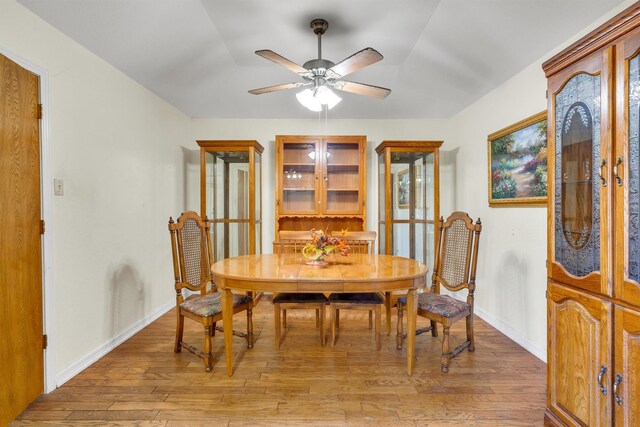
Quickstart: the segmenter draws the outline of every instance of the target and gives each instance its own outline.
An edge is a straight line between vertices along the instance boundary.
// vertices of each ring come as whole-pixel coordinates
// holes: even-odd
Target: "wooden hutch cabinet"
[[[439,151],[442,141],[384,141],[375,149],[378,155],[379,191],[378,203],[379,207],[379,253],[409,257],[431,266],[434,258],[435,230],[435,222],[439,217]]]
[[[309,230],[315,227],[330,231],[351,230],[364,230],[365,221],[366,157],[366,136],[276,136],[276,178],[277,184],[275,222],[276,240],[279,230]]]
[[[554,424],[601,426],[640,426],[640,74],[640,5],[636,4],[542,65],[548,80],[548,140],[549,168],[547,297],[548,317],[548,372],[546,420]]]
[[[211,236],[214,261],[235,256],[262,253],[261,235],[262,231],[262,221],[261,160],[263,148],[256,140],[229,140],[227,141],[196,141],[200,147],[200,185],[201,217],[206,217],[211,225]]]

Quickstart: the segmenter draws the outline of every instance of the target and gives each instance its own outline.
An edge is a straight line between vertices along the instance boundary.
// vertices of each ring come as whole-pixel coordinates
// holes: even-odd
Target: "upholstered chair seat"
[[[452,318],[460,314],[469,310],[469,305],[465,302],[453,298],[447,295],[441,295],[433,293],[422,293],[418,295],[418,309],[427,311],[441,316],[447,318]],[[400,303],[406,305],[407,301],[406,295],[398,299]]]

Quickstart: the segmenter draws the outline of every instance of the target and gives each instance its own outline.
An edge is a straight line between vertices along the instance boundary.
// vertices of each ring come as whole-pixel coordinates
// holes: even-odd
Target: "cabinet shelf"
[[[295,188],[291,187],[293,188],[283,188],[283,191],[315,191],[315,189],[313,188]]]
[[[357,192],[360,190],[357,188],[328,188],[327,191],[334,192]]]

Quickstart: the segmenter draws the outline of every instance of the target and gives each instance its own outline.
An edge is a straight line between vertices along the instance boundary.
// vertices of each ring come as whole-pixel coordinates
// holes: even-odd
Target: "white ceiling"
[[[330,28],[322,39],[323,57],[337,62],[366,47],[373,47],[383,55],[384,59],[349,76],[349,80],[391,88],[392,94],[381,100],[340,92],[343,101],[329,113],[330,118],[447,118],[458,112],[584,28],[624,0],[330,0],[321,1],[295,0],[17,0],[39,16],[189,116],[197,118],[312,118],[318,116],[299,105],[295,98],[296,89],[259,95],[248,94],[249,89],[303,80],[292,72],[254,54],[255,50],[270,49],[299,64],[317,57],[317,39],[308,26],[313,18],[325,18]]]

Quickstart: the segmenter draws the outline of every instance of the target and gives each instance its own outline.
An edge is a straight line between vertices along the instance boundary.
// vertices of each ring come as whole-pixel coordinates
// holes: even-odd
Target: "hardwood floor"
[[[202,361],[188,352],[174,354],[175,311],[171,311],[53,392],[36,400],[12,425],[51,425],[224,426],[303,425],[342,426],[361,425],[400,426],[448,425],[473,426],[521,426],[542,425],[545,405],[546,365],[480,319],[475,319],[476,353],[465,351],[453,360],[448,375],[440,372],[440,339],[424,334],[416,338],[416,362],[413,376],[406,376],[406,352],[396,350],[394,332],[389,336],[382,334],[382,351],[376,351],[373,331],[368,329],[367,313],[342,312],[339,333],[335,348],[319,346],[313,310],[294,310],[288,314],[288,326],[280,350],[274,349],[273,306],[269,300],[263,300],[254,311],[254,324],[257,340],[253,349],[248,350],[243,339],[234,337],[235,375],[226,377],[221,332],[214,339],[214,371],[206,374]],[[197,322],[185,321],[185,341],[200,344],[203,335]],[[458,322],[451,332],[452,344],[464,339],[464,322]],[[236,327],[245,327],[244,315],[237,316]]]

